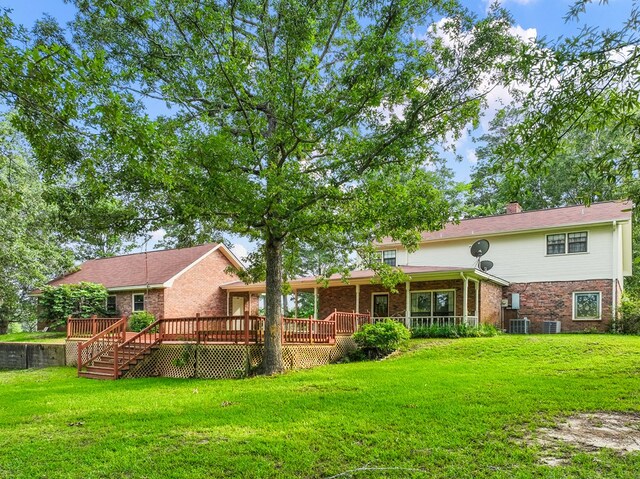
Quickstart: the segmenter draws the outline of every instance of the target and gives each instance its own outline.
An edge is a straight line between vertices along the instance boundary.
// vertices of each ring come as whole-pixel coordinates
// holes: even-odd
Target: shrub
[[[640,334],[640,299],[624,296],[619,309],[619,316],[615,326],[615,332],[623,334]]]
[[[130,331],[138,332],[141,331],[155,321],[154,315],[148,312],[144,311],[141,311],[132,313],[129,319],[128,326]]]
[[[475,337],[491,337],[499,334],[499,330],[491,325],[481,325],[477,327],[461,324],[457,325],[434,325],[426,327],[412,328],[411,333],[412,338],[452,338]]]
[[[370,359],[374,359],[386,356],[397,349],[408,341],[410,337],[410,331],[401,323],[389,319],[373,324],[364,324],[361,329],[353,334],[353,338],[358,346]]]
[[[77,316],[87,318],[95,314],[101,316],[105,315],[106,300],[108,295],[106,288],[102,285],[88,282],[81,282],[77,284],[66,284],[54,287],[50,286],[44,287],[41,295],[38,300],[38,305],[41,319],[46,323],[50,325],[56,325],[63,324],[66,320],[68,316]]]

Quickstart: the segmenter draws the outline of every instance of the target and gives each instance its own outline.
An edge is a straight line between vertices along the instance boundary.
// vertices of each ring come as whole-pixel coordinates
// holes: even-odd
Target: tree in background
[[[625,192],[638,202],[640,189],[637,185],[640,151],[638,136],[640,132],[640,85],[637,80],[640,67],[640,16],[639,1],[633,0],[627,21],[616,30],[585,26],[578,36],[558,39],[554,44],[540,39],[537,48],[530,49],[522,58],[524,77],[520,79],[527,84],[529,91],[522,99],[520,120],[506,124],[506,132],[492,148],[494,155],[502,158],[506,165],[503,170],[534,176],[541,170],[554,171],[553,167],[562,161],[566,151],[573,152],[581,172],[592,180],[591,189],[585,189],[579,201],[588,202],[611,189]],[[567,15],[566,21],[580,21],[580,15],[590,4],[591,0],[577,0]],[[580,155],[580,141],[586,146]],[[593,143],[599,143],[597,148],[589,148]]]
[[[574,130],[566,135],[561,148],[537,168],[525,169],[515,168],[513,162],[505,161],[500,152],[501,145],[507,140],[510,128],[522,120],[523,113],[519,110],[512,108],[501,111],[492,122],[490,132],[479,138],[479,146],[476,151],[478,162],[472,169],[470,186],[466,204],[466,213],[470,216],[483,216],[503,213],[507,204],[516,200],[526,210],[549,208],[625,198],[627,192],[622,184],[608,181],[598,170],[594,170],[591,165],[592,158],[604,151],[623,150],[630,140],[612,127],[594,133]],[[531,159],[526,160],[521,157],[518,161],[525,163]]]
[[[518,111],[505,112],[497,121],[498,130],[484,139],[488,144],[478,152],[482,158],[473,174],[474,186],[471,203],[478,203],[481,208],[470,207],[474,214],[491,214],[500,211],[506,202],[516,200],[528,208],[583,204],[609,199],[632,199],[636,205],[640,200],[640,84],[637,79],[640,68],[640,2],[633,0],[627,19],[618,29],[601,29],[596,26],[585,26],[577,36],[558,39],[554,43],[539,39],[537,48],[523,50],[520,82],[527,86],[528,94],[518,98]],[[640,231],[637,226],[634,230],[634,276],[625,281],[627,291],[637,291],[640,287]],[[579,21],[581,13],[590,6],[591,0],[576,0],[566,16],[567,21]],[[640,219],[634,211],[634,224]]]
[[[73,257],[70,250],[61,246],[63,241],[56,231],[56,209],[44,200],[46,190],[33,166],[29,151],[22,137],[5,120],[0,122],[0,211],[0,267],[2,272],[0,276],[0,334],[6,333],[9,323],[29,323],[35,319],[35,303],[27,294],[37,288],[53,277],[63,272],[71,266]]]
[[[74,44],[66,46],[63,32],[48,20],[32,36],[5,23],[5,35],[15,40],[4,44],[3,78],[9,79],[0,91],[20,111],[15,124],[26,134],[49,181],[74,179],[90,190],[133,206],[153,230],[167,220],[181,225],[212,224],[217,230],[247,236],[259,243],[266,281],[265,352],[261,369],[268,374],[283,370],[280,325],[286,248],[300,243],[316,247],[329,241],[350,246],[351,250],[387,235],[414,246],[421,231],[436,229],[449,219],[449,204],[434,184],[429,169],[441,141],[477,119],[487,90],[499,80],[517,40],[506,33],[511,22],[496,10],[480,22],[453,2],[417,1],[301,1],[228,2],[76,0],[78,15],[71,28]],[[152,101],[167,107],[151,113]]]

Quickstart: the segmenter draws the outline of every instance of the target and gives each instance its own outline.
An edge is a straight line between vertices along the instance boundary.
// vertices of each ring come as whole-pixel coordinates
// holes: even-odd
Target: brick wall
[[[218,250],[210,254],[176,279],[171,287],[166,289],[164,301],[165,317],[178,317],[193,316],[197,313],[218,316],[226,316],[226,292],[219,288],[221,284],[237,280],[236,275],[226,273],[224,269],[231,264],[223,254]]]
[[[356,310],[356,290],[355,286],[346,286],[342,286],[323,288],[318,288],[318,319],[324,319],[335,310],[349,312]],[[361,309],[362,313],[366,311]],[[361,296],[362,294],[362,286],[361,288]]]
[[[612,280],[608,279],[601,280],[591,280],[560,282],[514,283],[504,289],[503,297],[507,298],[509,293],[520,293],[520,311],[505,310],[505,328],[509,327],[508,320],[516,315],[521,318],[526,316],[530,321],[530,332],[539,333],[543,332],[542,325],[544,320],[562,321],[561,332],[578,332],[587,329],[595,328],[601,331],[606,331],[612,319]],[[599,291],[601,295],[602,319],[594,321],[573,321],[573,293],[582,291]]]
[[[149,291],[145,290],[131,291],[112,293],[110,295],[116,295],[116,307],[120,315],[129,316],[132,312],[132,308],[133,294],[145,294],[145,310],[153,314],[157,318],[165,314],[164,307],[164,290],[160,289],[150,289]]]
[[[503,294],[503,287],[496,284],[482,281],[480,284],[480,323],[493,325],[499,328],[501,327],[501,302]]]

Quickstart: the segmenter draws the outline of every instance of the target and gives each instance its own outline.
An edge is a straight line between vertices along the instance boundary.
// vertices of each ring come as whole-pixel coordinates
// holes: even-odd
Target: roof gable
[[[103,284],[107,289],[151,285],[162,285],[185,271],[196,262],[222,245],[212,243],[194,247],[169,250],[152,251],[145,253],[139,253],[87,261],[81,265],[79,270],[68,275],[55,279],[47,284],[53,286],[74,283],[85,281]]]

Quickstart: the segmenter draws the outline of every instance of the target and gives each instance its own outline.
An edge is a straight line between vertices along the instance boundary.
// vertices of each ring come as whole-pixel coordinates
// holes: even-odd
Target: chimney
[[[511,214],[520,213],[522,212],[522,208],[518,202],[510,202],[506,207],[506,214]]]

